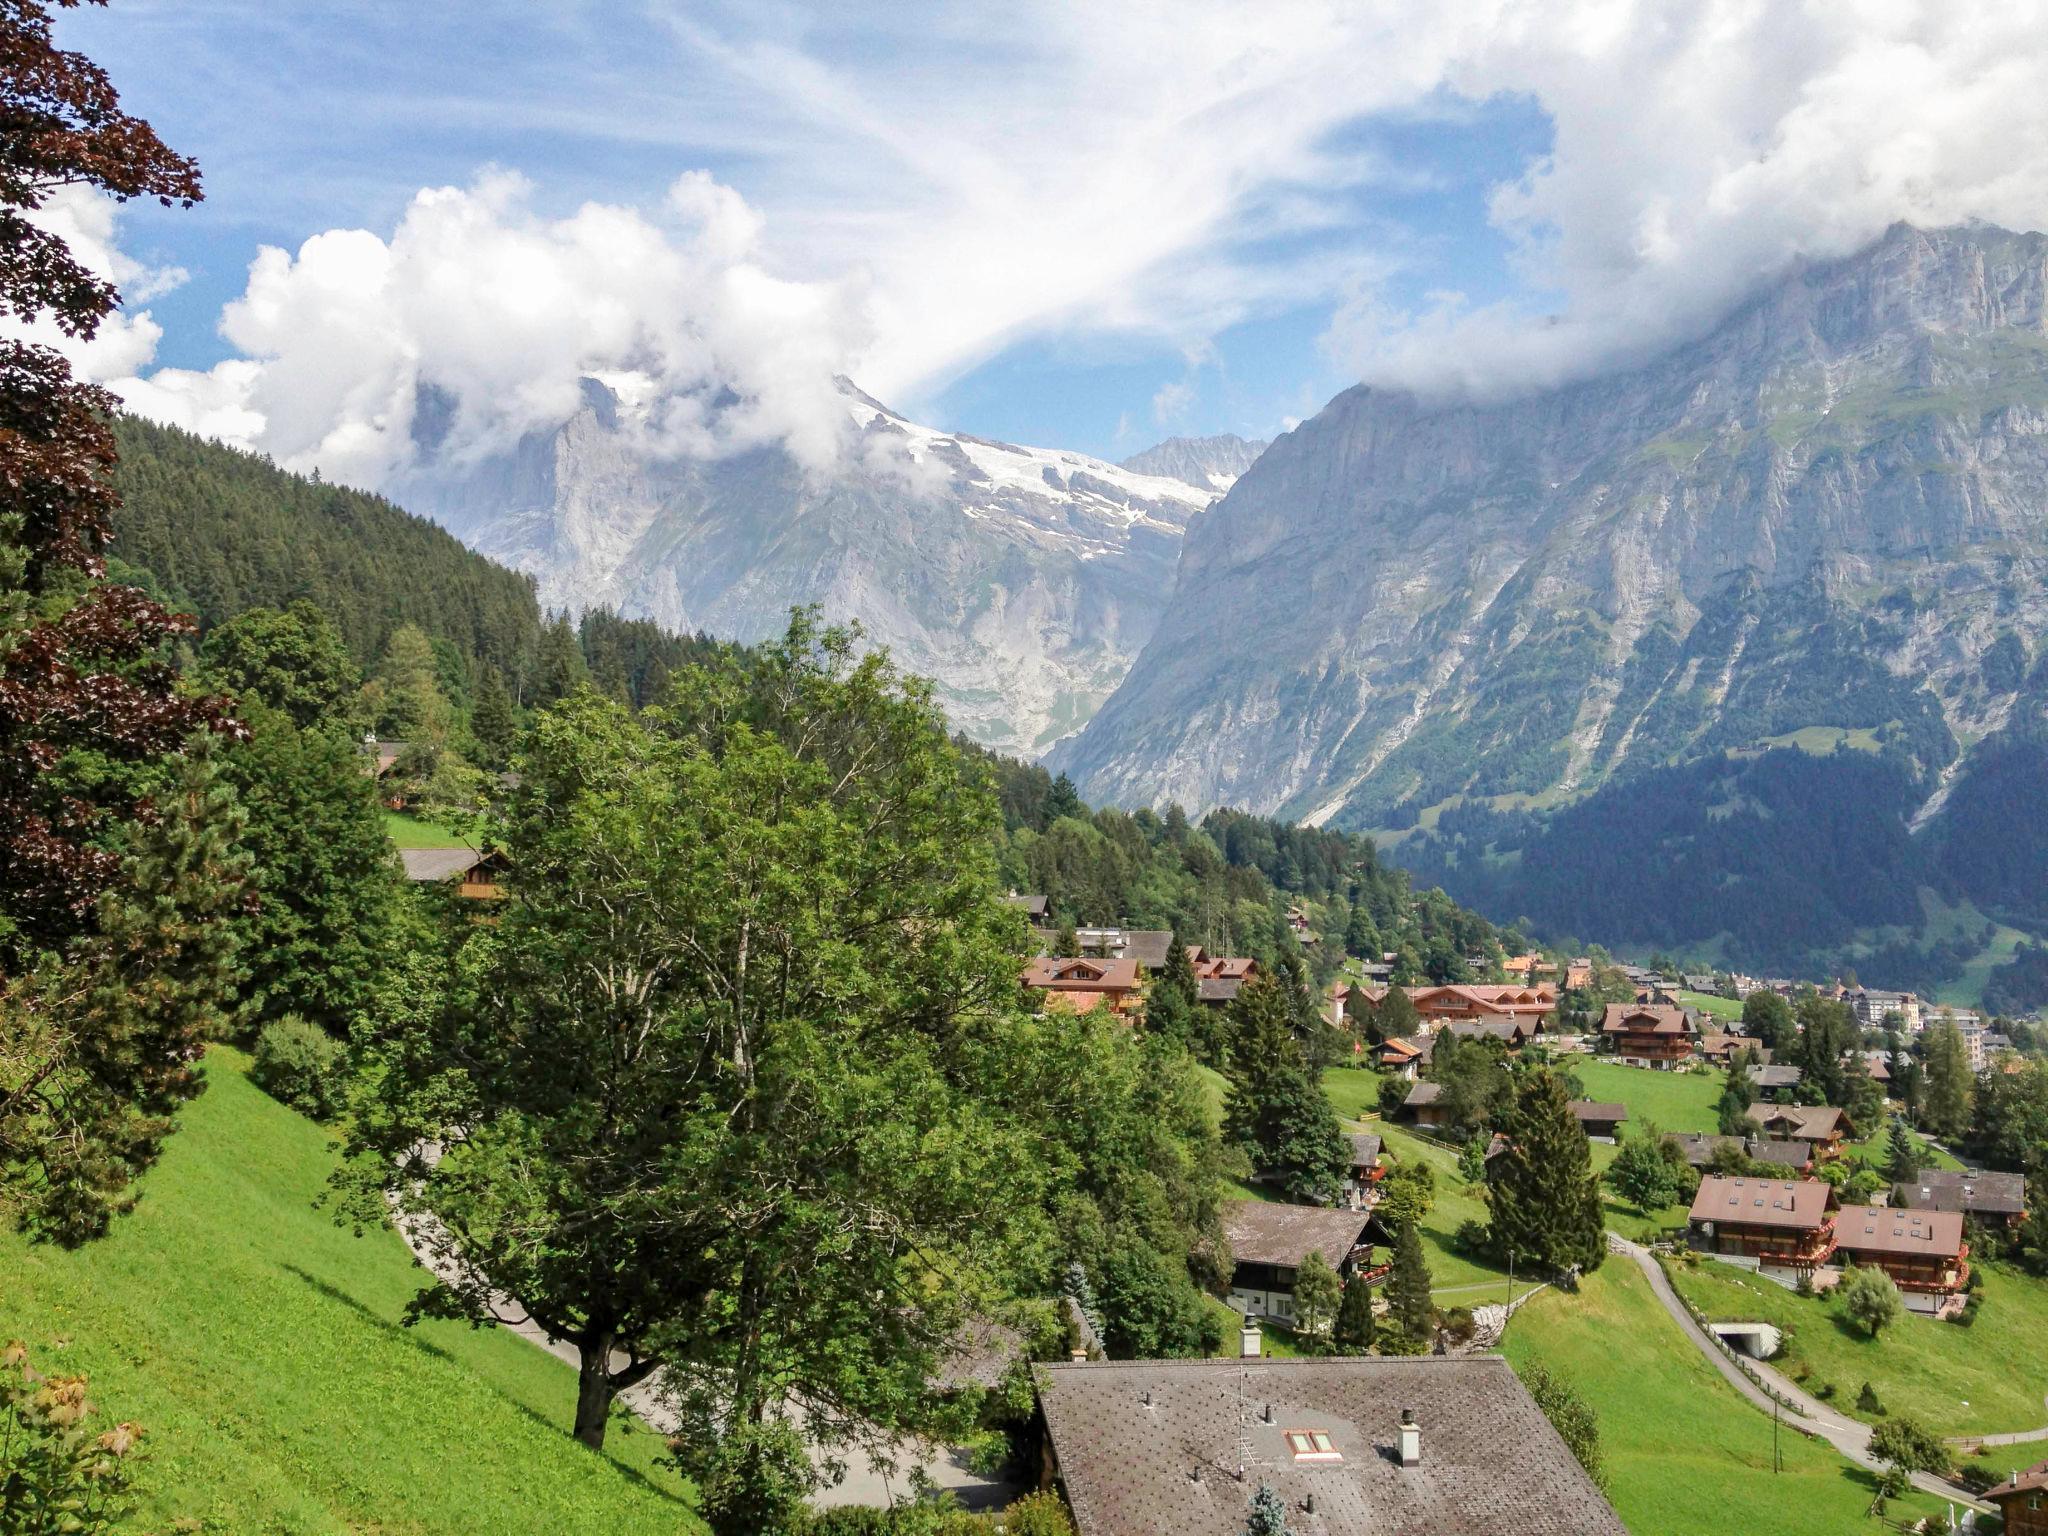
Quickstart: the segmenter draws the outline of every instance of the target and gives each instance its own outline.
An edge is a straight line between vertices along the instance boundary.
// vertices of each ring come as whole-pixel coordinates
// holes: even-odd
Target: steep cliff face
[[[582,410],[557,432],[528,439],[509,454],[457,476],[424,477],[402,494],[478,550],[532,575],[551,608],[604,607],[748,642],[781,631],[791,606],[818,603],[830,620],[857,620],[909,670],[936,679],[940,701],[958,726],[987,745],[1031,756],[1080,726],[1120,680],[1162,614],[1185,526],[1218,492],[1061,451],[1016,447],[917,426],[846,385],[842,391],[851,431],[844,454],[829,470],[808,468],[777,447],[717,459],[665,456],[653,450],[608,389],[589,381]]]
[[[1268,445],[1266,440],[1248,440],[1232,433],[1201,437],[1173,437],[1121,461],[1121,467],[1141,474],[1172,477],[1203,491],[1219,493],[1227,491]]]
[[[1174,603],[1119,691],[1054,757],[1096,799],[1236,805],[1352,827],[1404,827],[1449,802],[1519,810],[1562,803],[1618,778],[1729,749],[1847,746],[1893,758],[1913,785],[1912,817],[1934,819],[1971,743],[2001,729],[2048,618],[2048,309],[2048,239],[1980,228],[1926,232],[1899,227],[1858,257],[1798,273],[1723,322],[1713,333],[1635,372],[1497,404],[1433,404],[1356,388],[1268,449],[1188,534]]]

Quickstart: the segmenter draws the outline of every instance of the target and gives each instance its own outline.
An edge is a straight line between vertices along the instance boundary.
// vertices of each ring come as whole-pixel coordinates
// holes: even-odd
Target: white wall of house
[[[1293,1316],[1292,1291],[1274,1290],[1240,1289],[1234,1286],[1228,1296],[1228,1304],[1240,1313],[1255,1317],[1271,1316],[1292,1324]]]

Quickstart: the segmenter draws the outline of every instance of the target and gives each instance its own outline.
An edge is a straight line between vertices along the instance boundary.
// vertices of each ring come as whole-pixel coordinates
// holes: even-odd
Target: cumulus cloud
[[[968,8],[914,3],[880,9],[649,1],[659,27],[626,59],[601,7],[551,12],[547,70],[523,82],[567,130],[601,140],[607,100],[634,99],[631,130],[731,152],[747,196],[697,170],[653,196],[541,215],[534,187],[508,171],[418,193],[392,230],[336,229],[258,256],[222,327],[238,356],[207,373],[143,370],[156,338],[146,313],[110,339],[102,370],[133,357],[123,389],[135,407],[261,446],[289,463],[384,483],[410,460],[423,399],[449,404],[432,433],[442,454],[475,455],[568,414],[588,373],[612,380],[652,439],[678,450],[717,452],[779,438],[812,463],[847,450],[846,415],[830,379],[847,372],[887,400],[916,400],[1023,337],[1140,332],[1184,350],[1190,374],[1162,385],[1153,411],[1172,420],[1207,339],[1242,319],[1315,304],[1330,309],[1324,346],[1346,376],[1433,392],[1515,392],[1631,362],[1694,334],[1795,262],[1851,252],[1898,219],[2042,227],[2048,203],[2048,2],[1959,7],[1950,0],[1448,0],[1367,6],[1344,0],[1139,0],[1085,8],[1044,0]],[[1436,116],[1480,123],[1505,103],[1534,103],[1552,124],[1549,152],[1493,191],[1484,212],[1511,250],[1511,298],[1477,301],[1431,280],[1431,243],[1400,224],[1402,201],[1459,193],[1361,143],[1359,124]]]
[[[368,230],[331,230],[306,240],[295,253],[268,246],[252,261],[244,293],[226,308],[220,330],[240,356],[203,373],[164,370],[120,387],[135,408],[263,447],[287,464],[362,483],[385,484],[417,463],[423,440],[443,462],[474,458],[565,420],[580,404],[582,378],[605,378],[658,448],[709,454],[779,440],[810,462],[831,459],[851,421],[832,384],[864,336],[859,282],[799,283],[776,278],[755,260],[763,221],[737,194],[697,171],[678,178],[658,212],[588,203],[566,218],[544,219],[531,209],[532,187],[518,174],[492,170],[470,185],[419,192],[388,239]]]
[[[82,186],[58,187],[43,206],[30,215],[31,222],[65,240],[76,260],[93,274],[120,287],[125,307],[104,319],[91,339],[68,336],[46,317],[27,324],[11,319],[5,323],[7,334],[51,346],[66,356],[79,376],[101,383],[128,375],[153,361],[163,331],[148,310],[131,307],[169,292],[187,280],[188,273],[177,267],[151,267],[128,256],[118,245],[118,204]]]

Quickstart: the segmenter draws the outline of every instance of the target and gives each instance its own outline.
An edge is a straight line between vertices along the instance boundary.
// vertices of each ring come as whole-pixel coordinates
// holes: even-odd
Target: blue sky
[[[1940,4],[1635,0],[1453,0],[1361,6],[1331,0],[924,3],[847,7],[776,0],[360,0],[311,6],[240,0],[118,0],[63,16],[60,35],[108,66],[127,102],[203,165],[210,196],[193,212],[129,208],[110,237],[148,303],[112,378],[137,408],[369,481],[396,473],[412,391],[426,381],[455,392],[479,442],[544,423],[581,371],[631,374],[672,393],[721,383],[761,402],[755,436],[818,434],[818,377],[840,368],[909,414],[952,429],[1121,457],[1169,433],[1271,434],[1357,380],[1441,392],[1504,393],[1614,368],[1694,333],[1795,261],[1847,252],[1899,217],[2040,225],[2048,170],[2010,150],[2048,132],[2048,47],[2036,16],[1962,19]]]

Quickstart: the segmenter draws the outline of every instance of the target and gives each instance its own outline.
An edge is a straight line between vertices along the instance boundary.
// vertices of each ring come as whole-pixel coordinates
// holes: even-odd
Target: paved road
[[[1848,1459],[1870,1470],[1881,1470],[1883,1464],[1869,1452],[1872,1427],[1830,1409],[1764,1362],[1747,1361],[1748,1367],[1784,1400],[1786,1421],[1793,1427],[1823,1437]],[[1646,1276],[1655,1295],[1689,1340],[1743,1397],[1766,1414],[1776,1411],[1771,1395],[1757,1385],[1714,1338],[1693,1319],[1652,1254],[1642,1246],[1610,1233],[1610,1242],[1636,1262]],[[1925,1472],[1912,1475],[1914,1486],[1929,1494],[1980,1510],[1991,1508],[1962,1487]]]

